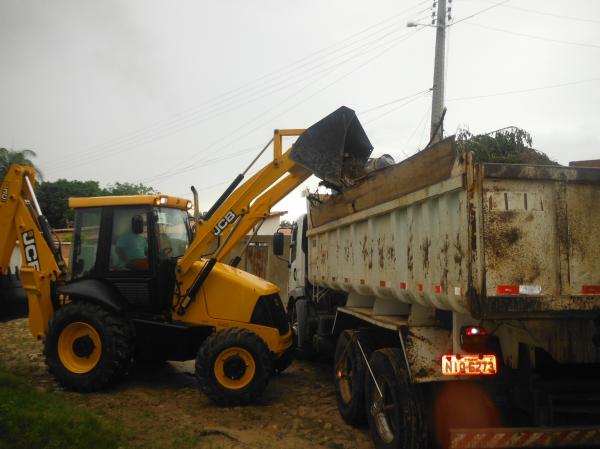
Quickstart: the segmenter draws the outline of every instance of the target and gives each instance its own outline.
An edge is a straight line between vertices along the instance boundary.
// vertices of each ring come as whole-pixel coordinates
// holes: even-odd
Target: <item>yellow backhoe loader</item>
[[[33,168],[15,165],[11,167],[2,184],[0,192],[0,275],[10,275],[9,260],[17,239],[23,261],[20,276],[28,300],[30,329],[33,336],[44,341],[45,360],[50,371],[61,385],[74,391],[94,391],[109,385],[124,375],[135,357],[159,360],[196,360],[196,373],[201,390],[218,404],[247,404],[262,394],[272,373],[289,366],[292,335],[277,286],[225,263],[236,244],[266,217],[272,207],[313,173],[330,184],[340,184],[345,163],[349,159],[366,160],[372,148],[353,110],[342,107],[306,130],[276,130],[273,138],[244,172],[238,176],[209,211],[202,217],[196,212],[195,231],[190,225],[190,201],[166,195],[70,198],[69,205],[76,211],[69,267],[65,266],[34,193],[35,181]],[[273,160],[242,184],[245,174],[272,142],[274,150]],[[282,136],[300,136],[290,150],[282,152]]]

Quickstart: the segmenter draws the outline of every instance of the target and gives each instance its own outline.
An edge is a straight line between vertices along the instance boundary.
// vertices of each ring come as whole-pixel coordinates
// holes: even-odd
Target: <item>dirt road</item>
[[[224,408],[212,405],[204,395],[197,390],[193,370],[193,362],[160,364],[137,364],[123,381],[113,388],[102,393],[86,394],[66,393],[67,397],[123,428],[131,446],[143,448],[224,448],[284,448],[373,449],[367,429],[355,429],[345,424],[337,412],[329,365],[296,361],[286,372],[273,378],[261,403],[256,406]],[[0,363],[7,368],[24,372],[31,376],[38,387],[49,390],[60,389],[47,373],[41,352],[41,344],[30,337],[25,318],[0,323]]]

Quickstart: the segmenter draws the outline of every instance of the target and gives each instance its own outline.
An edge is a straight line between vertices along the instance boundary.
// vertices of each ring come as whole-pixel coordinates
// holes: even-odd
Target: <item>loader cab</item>
[[[183,255],[190,243],[192,237],[187,209],[189,201],[178,198],[151,195],[146,196],[83,198],[71,198],[70,203],[75,209],[75,220],[71,253],[69,262],[71,283],[92,279],[101,281],[117,292],[126,307],[137,312],[153,314],[170,310],[175,279],[174,272],[177,259]]]

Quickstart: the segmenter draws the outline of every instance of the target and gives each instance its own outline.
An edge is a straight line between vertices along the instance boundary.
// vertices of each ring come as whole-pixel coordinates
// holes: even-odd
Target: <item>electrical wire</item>
[[[495,8],[503,5],[509,2],[511,0],[504,0],[504,1],[497,3],[494,4],[487,8],[485,8],[476,12],[475,13],[455,21],[454,21],[449,25],[445,28],[449,28],[466,20],[470,19],[488,11]]]
[[[424,93],[432,91],[432,87],[427,89],[423,90],[410,95],[399,98],[379,105],[373,107],[362,111],[357,112],[357,114],[364,115],[379,109],[396,103],[413,97]]]
[[[382,27],[379,26],[399,17],[405,13],[422,5],[429,1],[425,0],[405,9],[393,16],[368,27],[336,43],[311,54],[283,67],[246,84],[215,97],[202,105],[203,107],[212,102],[235,99],[235,95],[239,95],[238,92],[242,91],[244,95],[248,95],[248,87],[259,82],[263,82],[274,77],[281,81],[281,72],[286,73],[299,74],[298,69],[307,65],[307,63],[313,63],[325,57],[332,52],[338,52],[343,49],[347,48],[364,39],[364,37],[354,42],[351,41],[356,37],[378,27],[384,29],[397,25],[394,23]],[[149,130],[154,132],[157,126],[163,126],[179,122],[187,115],[199,113],[198,108],[190,108],[187,112],[176,114],[173,118],[166,121],[159,121],[122,137],[100,144],[93,146],[94,151],[82,152],[73,155],[79,159],[88,154],[95,154],[101,151],[103,158],[106,154],[107,148],[118,144],[129,144],[131,139],[138,138]],[[379,30],[366,36],[369,37],[381,31]],[[65,162],[71,166],[72,158]],[[339,45],[346,43],[346,45],[336,49]],[[231,98],[226,98],[232,94],[236,94]],[[322,55],[315,59],[315,55]]]
[[[158,138],[162,138],[168,135],[205,121],[211,120],[224,113],[238,108],[255,100],[264,98],[264,94],[251,99],[241,104],[237,104],[232,107],[217,114],[213,110],[213,112],[200,119],[190,118],[183,120],[189,122],[186,124],[174,124],[178,128],[161,133],[148,136],[143,137],[145,140],[127,143],[130,150],[132,146],[137,146],[152,142]],[[400,30],[393,30],[353,50],[361,49],[367,47],[365,51],[353,54],[344,60],[324,67],[316,74],[312,77],[317,76],[323,73],[329,73],[346,63],[369,52],[370,50],[381,47],[378,45],[372,45],[374,44],[399,31]],[[105,149],[95,157],[95,160],[103,159],[110,154],[122,153],[122,148],[117,147],[109,150]],[[74,165],[72,161],[69,165],[70,168],[90,163],[92,160],[79,157]],[[287,84],[267,93],[271,94],[289,87]],[[303,79],[310,79],[312,76],[304,76]],[[383,42],[383,46],[392,41]],[[308,84],[314,84],[318,79],[315,81]],[[402,39],[404,35],[397,38]],[[295,81],[290,84],[295,84]]]
[[[429,91],[425,91],[418,96],[414,96],[414,97],[397,106],[370,120],[365,122],[364,125],[367,125],[376,121],[398,110],[419,99],[421,95]]]
[[[335,84],[354,73],[397,46],[401,42],[405,41],[421,30],[418,29],[410,33],[403,35],[401,39],[397,39],[377,47],[386,47],[377,54],[363,62],[353,69],[343,74],[321,88],[287,108],[265,122],[253,128],[241,135],[215,149],[213,149],[214,145],[222,141],[222,139],[216,140],[204,150],[212,149],[217,151],[259,129],[270,123],[275,119],[280,117],[286,113],[304,103]],[[178,175],[183,172],[194,169],[196,164],[191,164],[186,167],[179,169],[179,168],[172,172],[166,172],[154,178],[167,178]],[[267,113],[272,111],[278,107],[277,106],[247,122],[236,129],[234,133],[264,117]],[[281,103],[282,104],[295,95],[295,93],[283,100]]]
[[[487,25],[480,24],[471,22],[466,22],[466,24],[494,31],[532,39],[545,41],[549,42],[583,47],[596,48],[600,48],[600,45],[596,44],[585,43],[579,42],[567,41],[556,39],[535,35],[513,31],[499,28]]]
[[[598,78],[593,78],[582,80],[551,85],[537,87],[517,90],[500,92],[496,93],[451,98],[446,100],[448,102],[469,100],[493,97],[508,95],[513,95],[549,89],[565,87],[570,86],[592,82],[600,81],[600,77]]]
[[[600,20],[593,19],[559,14],[528,8],[512,5],[501,5],[503,8],[526,12],[529,13],[539,15],[552,17],[560,19],[591,23],[600,24]],[[483,0],[476,0],[479,1],[483,1],[489,4],[495,4],[497,3],[489,1]]]

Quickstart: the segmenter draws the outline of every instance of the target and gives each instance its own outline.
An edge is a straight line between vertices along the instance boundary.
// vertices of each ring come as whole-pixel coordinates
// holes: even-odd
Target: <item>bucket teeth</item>
[[[364,165],[372,152],[373,148],[367,136],[354,111],[347,107],[343,106],[311,126],[304,132],[292,146],[291,159],[308,169],[319,178],[339,188],[346,184],[344,180],[356,178],[363,174]]]

